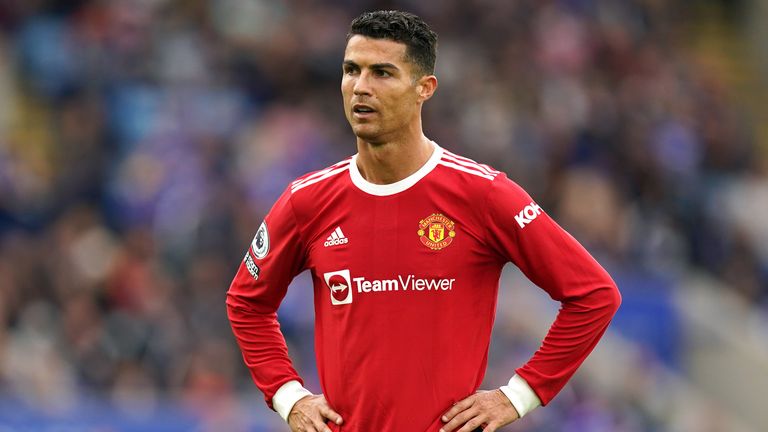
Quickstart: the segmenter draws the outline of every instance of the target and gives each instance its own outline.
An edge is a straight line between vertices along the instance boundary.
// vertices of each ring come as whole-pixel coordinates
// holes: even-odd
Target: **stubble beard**
[[[369,128],[365,127],[361,128],[359,126],[369,126],[369,124],[360,124],[359,123],[358,127],[352,126],[353,132],[357,138],[367,143],[375,146],[384,145],[385,143],[381,138],[381,134],[379,128]]]

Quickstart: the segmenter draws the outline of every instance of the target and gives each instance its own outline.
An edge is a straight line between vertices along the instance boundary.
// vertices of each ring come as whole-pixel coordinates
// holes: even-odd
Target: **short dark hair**
[[[416,66],[416,71],[423,75],[433,75],[436,58],[437,35],[419,16],[406,12],[390,10],[382,11],[366,12],[356,18],[351,22],[349,31],[347,35],[347,42],[354,34],[377,39],[387,39],[406,44],[406,58]]]

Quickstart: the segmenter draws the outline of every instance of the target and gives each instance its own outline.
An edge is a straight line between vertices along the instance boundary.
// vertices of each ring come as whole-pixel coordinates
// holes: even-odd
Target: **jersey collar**
[[[356,162],[358,154],[355,154],[352,158],[349,171],[352,183],[361,190],[369,194],[377,196],[390,196],[405,191],[414,185],[428,174],[437,166],[443,155],[443,149],[433,141],[431,141],[434,147],[433,154],[421,168],[409,176],[397,182],[389,184],[376,184],[366,181],[359,171]]]

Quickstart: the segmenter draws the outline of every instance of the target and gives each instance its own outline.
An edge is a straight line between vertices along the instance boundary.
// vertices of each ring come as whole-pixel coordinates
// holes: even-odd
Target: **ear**
[[[416,87],[418,94],[418,102],[424,102],[432,97],[436,90],[438,86],[438,82],[436,76],[432,75],[425,75],[418,79]]]

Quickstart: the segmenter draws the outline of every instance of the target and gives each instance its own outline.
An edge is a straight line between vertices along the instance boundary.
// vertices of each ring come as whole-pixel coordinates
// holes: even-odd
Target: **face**
[[[345,114],[356,136],[372,144],[384,143],[390,141],[420,125],[420,111],[422,103],[432,95],[436,82],[434,76],[423,76],[416,79],[414,67],[406,58],[406,48],[405,44],[385,39],[376,39],[355,35],[348,41],[345,53],[341,87],[344,104]]]

